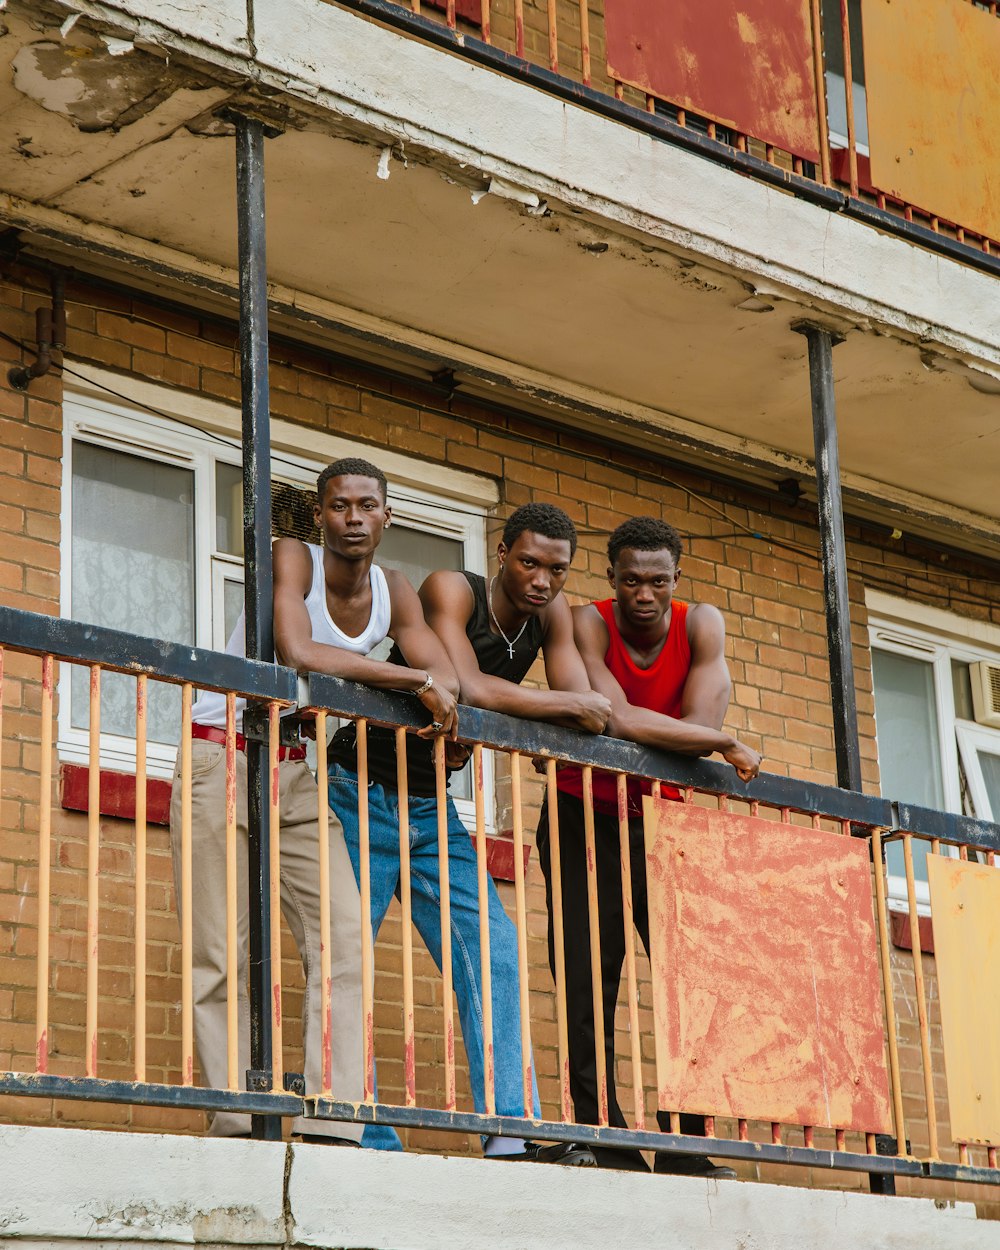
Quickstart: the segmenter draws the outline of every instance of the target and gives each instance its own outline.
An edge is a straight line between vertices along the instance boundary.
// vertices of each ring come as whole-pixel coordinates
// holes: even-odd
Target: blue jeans
[[[469,1068],[471,1089],[476,1111],[485,1112],[485,1089],[477,860],[470,838],[450,798],[447,805],[453,979]],[[488,884],[490,955],[493,1007],[495,1098],[497,1115],[523,1117],[524,1108],[519,1019],[519,982],[516,928],[506,913],[491,878]],[[440,970],[441,966],[441,928],[436,798],[409,797],[412,920]],[[368,790],[372,932],[377,935],[400,879],[398,797],[396,791],[371,784]],[[329,771],[329,803],[341,822],[355,874],[359,876],[358,782],[357,775],[336,764]],[[368,1125],[361,1143],[368,1148],[400,1149],[399,1140],[393,1129]],[[533,1108],[535,1117],[541,1116],[537,1090],[533,1075]]]

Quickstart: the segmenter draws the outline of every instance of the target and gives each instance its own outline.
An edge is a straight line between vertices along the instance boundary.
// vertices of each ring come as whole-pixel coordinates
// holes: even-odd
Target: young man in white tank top
[[[433,719],[422,735],[450,734],[455,725],[458,682],[442,645],[426,625],[416,592],[403,574],[374,565],[374,553],[391,518],[384,473],[367,461],[348,457],[327,467],[319,476],[315,522],[323,540],[320,547],[285,537],[274,542],[274,634],[278,661],[303,672],[312,671],[416,695]],[[192,716],[193,962],[195,1036],[204,1084],[215,1089],[227,1086],[225,807],[225,696],[208,691],[196,703]],[[301,745],[279,750],[281,906],[302,957],[306,983],[303,1010],[306,1091],[317,1094],[322,1086],[322,1044],[317,789]],[[332,1089],[335,1098],[361,1102],[363,1095],[360,898],[340,821],[329,813],[330,871]],[[247,878],[247,792],[245,742],[238,737],[237,790],[239,913],[239,1072],[249,1067],[249,1007],[246,989],[248,925]],[[363,1127],[311,1119],[294,1121],[292,1132],[306,1140],[358,1143]],[[213,1136],[241,1136],[249,1134],[249,1117],[218,1112],[210,1119]],[[404,667],[366,658],[387,635],[396,640],[416,667]],[[169,817],[176,881],[180,875],[180,791],[178,763]],[[232,654],[246,654],[243,615],[225,649]],[[241,727],[244,701],[239,700],[236,727]]]

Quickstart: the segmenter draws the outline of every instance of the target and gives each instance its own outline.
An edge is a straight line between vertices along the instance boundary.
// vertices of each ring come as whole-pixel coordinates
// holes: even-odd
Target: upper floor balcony
[[[414,10],[390,0],[258,0],[187,6],[131,0],[84,11],[69,0],[9,0],[0,119],[11,152],[0,178],[7,247],[171,296],[195,291],[206,308],[230,311],[237,284],[231,106],[255,111],[274,127],[266,149],[269,295],[273,328],[437,382],[454,396],[515,403],[554,421],[764,483],[812,479],[804,341],[792,328],[816,320],[846,338],[835,354],[844,492],[853,513],[985,551],[998,549],[996,405],[1000,387],[1000,327],[996,315],[996,65],[1000,32],[994,4],[928,0],[918,10],[874,0],[842,5],[801,0],[709,14],[700,5],[446,0]]]

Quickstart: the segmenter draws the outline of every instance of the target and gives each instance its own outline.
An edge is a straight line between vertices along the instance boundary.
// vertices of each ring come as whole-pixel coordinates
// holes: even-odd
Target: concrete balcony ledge
[[[0,1246],[97,1247],[208,1245],[216,1247],[268,1246],[366,1250],[548,1250],[558,1247],[648,1250],[855,1250],[899,1250],[903,1247],[996,1250],[997,1227],[977,1220],[972,1204],[937,1204],[933,1199],[889,1198],[832,1191],[483,1162],[475,1159],[376,1153],[319,1146],[10,1126],[0,1128],[0,1164],[4,1180],[0,1204]]]

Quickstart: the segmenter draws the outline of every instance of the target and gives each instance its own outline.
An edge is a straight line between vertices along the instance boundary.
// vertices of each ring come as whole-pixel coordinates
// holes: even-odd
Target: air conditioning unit
[[[974,713],[976,722],[985,726],[1000,728],[1000,665],[982,661],[970,664],[970,672]]]

